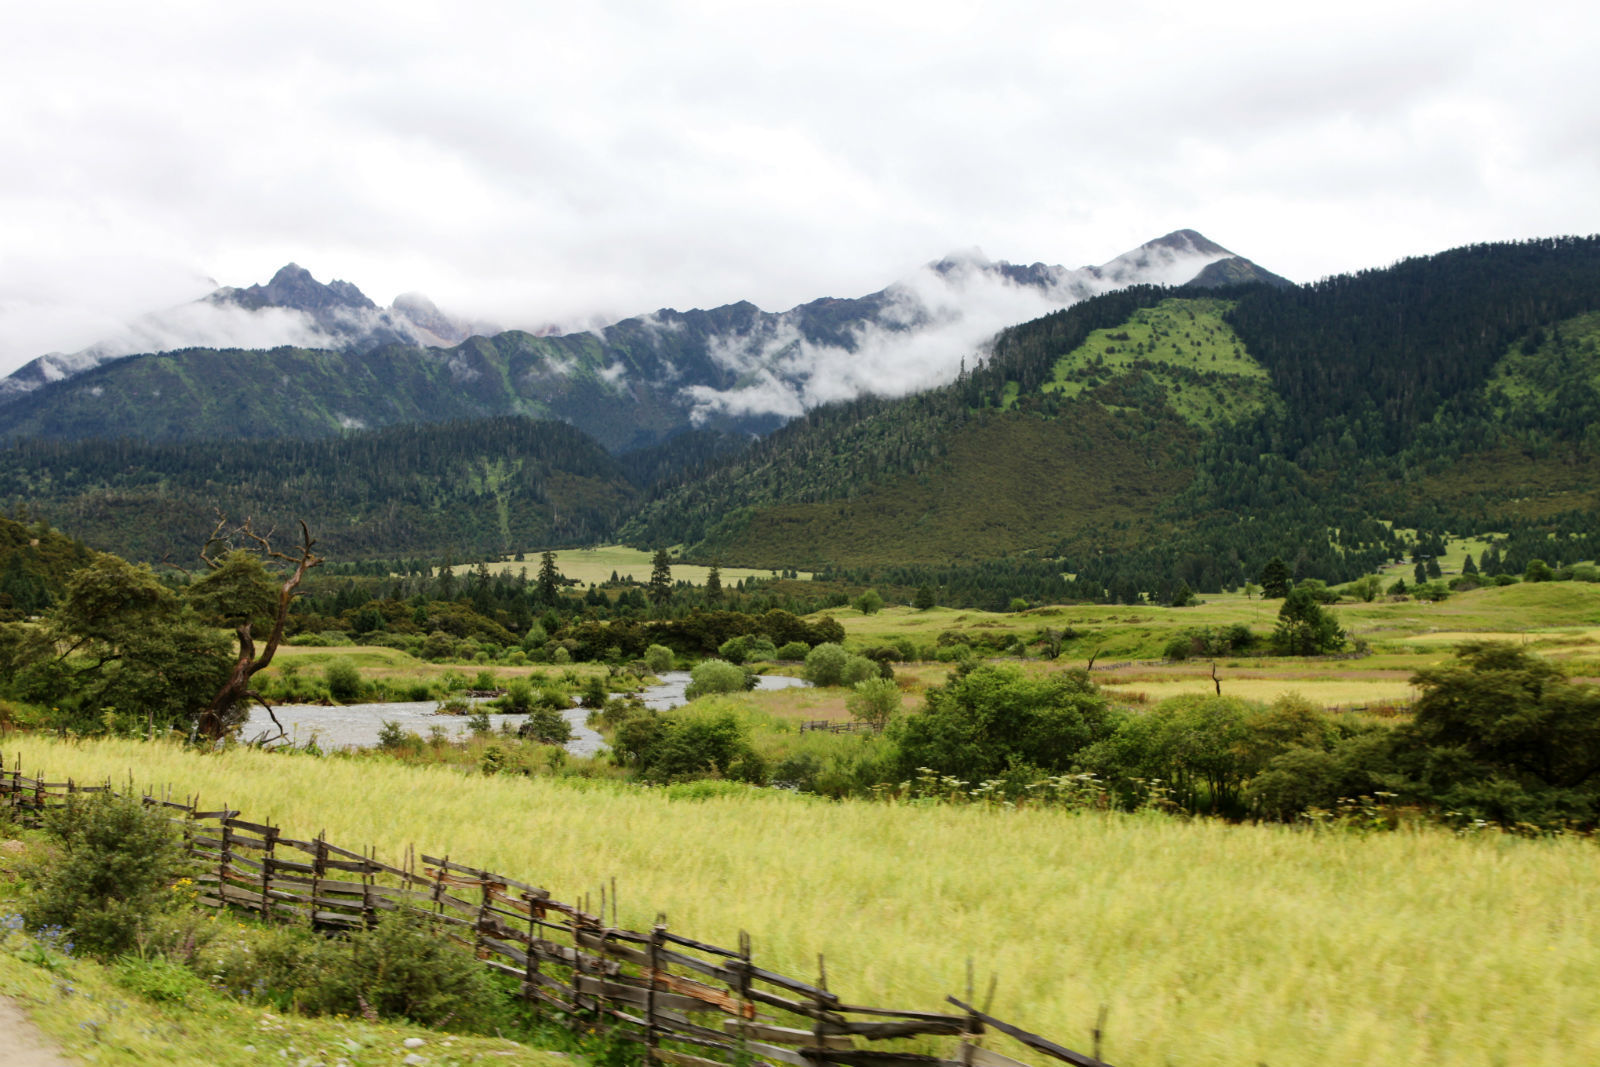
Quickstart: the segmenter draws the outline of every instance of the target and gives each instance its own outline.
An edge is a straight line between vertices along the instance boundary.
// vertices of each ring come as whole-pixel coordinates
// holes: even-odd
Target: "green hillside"
[[[259,526],[288,529],[304,518],[332,559],[418,555],[462,559],[487,558],[547,545],[580,544],[603,540],[638,497],[618,462],[589,437],[562,423],[500,418],[461,423],[403,426],[310,441],[204,442],[22,442],[0,452],[0,503],[33,509],[97,547],[136,559],[190,560],[213,526],[218,509],[236,519],[253,516]]]
[[[1040,393],[1071,398],[1087,396],[1115,407],[1120,389],[1154,388],[1163,392],[1165,404],[1187,423],[1205,429],[1260,414],[1275,400],[1267,371],[1244,351],[1243,343],[1223,317],[1234,305],[1229,301],[1207,298],[1188,299],[1169,298],[1152,307],[1140,308],[1119,327],[1092,331],[1087,341],[1055,362],[1051,378],[1040,385]]]
[[[45,521],[26,523],[0,516],[0,622],[35,614],[49,606],[62,591],[69,574],[90,561],[92,553],[86,545],[55,530]]]
[[[623,530],[634,543],[687,542],[690,550],[748,564],[880,569],[915,561],[945,565],[1025,552],[1056,557],[1086,595],[1171,589],[1178,580],[1210,590],[1252,579],[1269,556],[1282,555],[1298,574],[1348,579],[1406,550],[1389,524],[1431,532],[1505,530],[1509,560],[1593,557],[1600,476],[1595,326],[1600,308],[1600,239],[1564,239],[1466,248],[1294,289],[1255,287],[1206,294],[1143,288],[1113,293],[1003,332],[986,361],[953,385],[901,401],[866,400],[813,412],[697,479],[646,503]]]

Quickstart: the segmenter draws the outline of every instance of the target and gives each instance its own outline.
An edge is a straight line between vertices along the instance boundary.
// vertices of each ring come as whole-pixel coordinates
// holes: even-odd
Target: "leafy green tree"
[[[745,670],[735,664],[723,660],[711,659],[696,665],[691,671],[691,681],[685,691],[685,697],[690,700],[706,695],[724,693],[743,692],[747,687],[747,676]]]
[[[8,655],[14,688],[30,699],[52,702],[76,714],[78,728],[93,729],[109,710],[133,725],[156,733],[175,728],[189,734],[202,710],[227,682],[229,671],[228,641],[186,602],[158,580],[147,566],[135,566],[113,556],[100,556],[71,576],[63,595],[38,630],[19,633]]]
[[[814,647],[805,657],[804,675],[807,680],[818,686],[853,685],[865,679],[880,676],[879,665],[866,657],[852,654],[837,643],[825,642]]]
[[[884,603],[882,596],[874,589],[868,589],[855,599],[853,606],[864,615],[872,615],[882,610]]]
[[[1281,557],[1274,556],[1264,567],[1258,579],[1261,589],[1262,598],[1282,598],[1287,596],[1290,588],[1291,575],[1288,566]]]
[[[742,724],[730,711],[722,711],[705,716],[682,712],[671,715],[646,714],[628,718],[617,728],[615,752],[624,763],[635,766],[645,780],[666,782],[708,777],[722,777],[754,782],[765,781],[766,764],[751,747]]]
[[[1312,591],[1300,587],[1290,590],[1281,608],[1271,641],[1274,652],[1281,655],[1321,655],[1344,648],[1345,636],[1333,615],[1319,604]]]
[[[893,679],[871,678],[856,683],[851,693],[846,699],[846,707],[857,721],[867,723],[881,730],[901,707],[902,701],[899,689]]]
[[[1014,768],[1055,774],[1070,770],[1079,751],[1111,734],[1117,720],[1114,712],[1084,671],[1070,671],[1034,677],[1015,666],[983,665],[958,673],[944,685],[928,689],[925,710],[902,718],[892,732],[898,747],[901,773],[907,777],[924,767],[971,781],[995,778]]]
[[[657,674],[671,670],[675,662],[675,656],[671,649],[659,644],[652,644],[646,649],[644,660],[648,669]]]
[[[1555,572],[1544,560],[1535,558],[1528,563],[1524,576],[1524,582],[1544,582],[1554,580]]]
[[[529,710],[528,717],[518,728],[518,736],[545,744],[564,745],[571,737],[571,727],[559,706],[548,700],[540,700]]]
[[[648,594],[653,603],[659,606],[665,604],[672,598],[671,558],[666,548],[656,550],[652,562],[652,571],[648,586]]]
[[[1369,574],[1361,577],[1351,584],[1351,592],[1354,597],[1365,602],[1372,602],[1381,590],[1381,578],[1375,574]]]
[[[1411,681],[1422,690],[1410,724],[1397,728],[1397,740],[1415,789],[1447,807],[1507,823],[1523,822],[1550,823],[1571,820],[1592,827],[1600,817],[1600,687],[1569,681],[1557,667],[1514,645],[1494,642],[1471,642],[1458,646],[1455,663],[1419,670]]]
[[[1193,695],[1166,699],[1145,714],[1125,718],[1114,735],[1084,754],[1085,763],[1115,782],[1162,780],[1172,789],[1172,799],[1187,809],[1237,814],[1240,790],[1255,765],[1248,755],[1250,706],[1239,699],[1219,696]]]

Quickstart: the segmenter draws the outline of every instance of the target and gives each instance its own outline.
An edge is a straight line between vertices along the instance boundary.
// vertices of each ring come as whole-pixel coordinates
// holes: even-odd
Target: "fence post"
[[[656,1010],[656,990],[659,977],[659,951],[666,927],[664,915],[658,915],[655,923],[652,927],[648,947],[648,982],[646,990],[646,1062],[654,1065],[657,1061],[656,1052],[659,1045]]]
[[[748,1057],[749,1023],[752,1003],[750,995],[751,988],[752,946],[750,934],[742,928],[739,932],[739,957],[737,991],[739,998],[739,1009],[738,1013],[741,1053]]]
[[[231,846],[232,829],[228,824],[227,812],[231,810],[225,802],[222,809],[223,815],[219,821],[220,839],[220,851],[218,865],[219,881],[218,894],[224,908],[228,903],[226,893],[228,885],[229,862],[232,857]]]
[[[531,1004],[538,986],[538,978],[540,974],[540,948],[541,934],[539,922],[544,910],[531,893],[523,892],[522,897],[529,907],[529,943],[527,949],[523,993],[524,999]]]
[[[261,914],[264,920],[271,920],[271,907],[270,888],[275,858],[275,845],[280,832],[279,828],[269,827],[267,833],[263,834],[264,846],[262,861],[261,892]],[[311,907],[315,912],[315,901]]]
[[[315,840],[312,867],[311,900],[307,915],[311,926],[315,930],[317,906],[322,892],[321,882],[326,876],[326,862],[328,853],[324,830],[320,830]]]

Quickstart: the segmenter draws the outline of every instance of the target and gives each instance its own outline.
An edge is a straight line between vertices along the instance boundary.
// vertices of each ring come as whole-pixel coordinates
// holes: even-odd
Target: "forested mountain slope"
[[[1537,530],[1588,536],[1600,481],[1593,420],[1572,412],[1600,414],[1600,359],[1593,352],[1600,298],[1600,239],[1561,239],[1460,249],[1299,288],[1247,287],[1210,294],[1141,288],[1109,294],[1002,333],[987,361],[951,386],[898,401],[867,400],[813,411],[707,475],[649,500],[625,531],[638,542],[685,541],[730,562],[844,567],[986,558],[1025,551],[1058,556],[1090,586],[1136,585],[1146,590],[1181,579],[1201,589],[1244,579],[1275,553],[1324,578],[1350,577],[1399,549],[1383,519],[1421,528]],[[1556,544],[1551,556],[1579,550]]]
[[[92,553],[86,545],[55,530],[43,520],[29,523],[0,517],[0,621],[24,617],[43,610],[60,595],[70,574],[90,561]]]
[[[502,418],[460,423],[403,426],[312,441],[222,442],[22,442],[0,452],[0,500],[11,508],[30,507],[97,547],[136,559],[191,561],[222,511],[236,521],[253,517],[258,528],[294,529],[295,520],[307,520],[323,551],[333,558],[412,555],[473,559],[550,545],[590,543],[606,538],[638,496],[619,463],[593,440],[564,423]]]

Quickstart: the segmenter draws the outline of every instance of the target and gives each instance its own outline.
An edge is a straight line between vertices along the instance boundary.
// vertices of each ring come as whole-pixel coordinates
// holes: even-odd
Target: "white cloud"
[[[199,278],[246,286],[293,259],[354,282],[379,301],[419,288],[450,312],[525,327],[610,321],[663,306],[713,306],[744,298],[776,311],[818,296],[868,293],[944,248],[976,243],[1009,260],[1083,264],[1176,228],[1192,227],[1283,274],[1303,280],[1473,241],[1600,230],[1600,87],[1589,56],[1600,22],[1594,6],[1565,0],[1535,5],[1357,0],[1337,7],[1273,3],[1067,5],[1008,0],[981,6],[945,0],[865,5],[824,0],[751,6],[704,0],[548,6],[500,2],[280,3],[268,9],[172,0],[143,5],[87,1],[18,7],[0,38],[0,136],[11,164],[1,171],[0,372],[49,350],[76,351],[140,314],[200,296]]]

